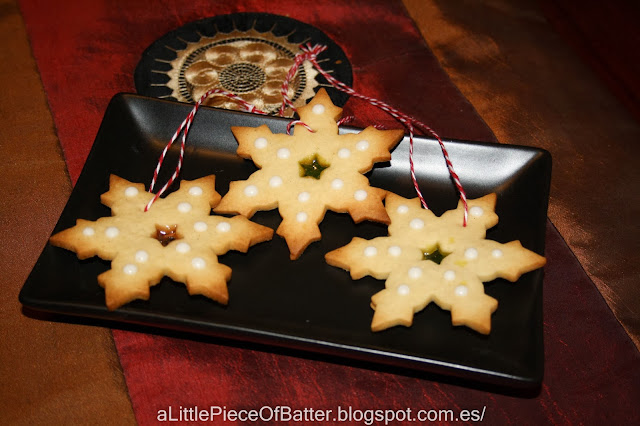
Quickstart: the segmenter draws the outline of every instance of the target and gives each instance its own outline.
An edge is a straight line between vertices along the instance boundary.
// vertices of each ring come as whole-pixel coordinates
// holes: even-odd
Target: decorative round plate
[[[350,86],[352,82],[351,66],[343,50],[320,30],[302,22],[283,16],[261,13],[240,13],[218,16],[192,22],[163,36],[146,49],[135,71],[135,83],[138,94],[194,104],[204,93],[213,88],[222,88],[238,96],[263,111],[274,114],[279,110],[283,99],[280,90],[286,74],[293,64],[293,59],[300,51],[300,46],[307,43],[324,45],[328,48],[317,57],[320,66],[338,80]],[[325,87],[336,105],[342,106],[349,96],[333,87],[306,61],[299,68],[296,76],[290,85],[289,95],[296,107],[306,104],[320,87]],[[238,103],[223,95],[212,95],[203,104],[228,109],[242,109]]]

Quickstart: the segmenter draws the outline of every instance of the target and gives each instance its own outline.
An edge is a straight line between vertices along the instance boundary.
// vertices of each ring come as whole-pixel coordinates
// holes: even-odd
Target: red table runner
[[[142,425],[156,422],[159,411],[173,408],[174,418],[181,407],[225,406],[233,410],[283,406],[293,409],[351,409],[436,410],[484,410],[484,421],[521,424],[560,423],[587,423],[604,417],[615,423],[639,418],[640,378],[639,354],[556,230],[548,225],[544,293],[545,379],[538,395],[526,397],[501,394],[419,374],[403,374],[248,348],[209,338],[182,339],[174,336],[113,331],[136,417]],[[72,180],[77,179],[110,98],[119,91],[133,92],[133,72],[143,50],[162,35],[193,20],[234,12],[266,12],[288,16],[315,26],[341,45],[354,67],[354,87],[357,91],[383,100],[433,126],[442,136],[459,139],[494,140],[494,136],[445,75],[399,1],[327,1],[301,4],[297,1],[147,1],[43,2],[24,0],[20,3]],[[345,107],[345,113],[357,116],[356,126],[391,122],[385,114],[360,101],[350,100]]]

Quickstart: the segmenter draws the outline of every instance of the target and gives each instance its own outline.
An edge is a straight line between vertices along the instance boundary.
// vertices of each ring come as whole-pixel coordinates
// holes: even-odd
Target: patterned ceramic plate
[[[350,86],[352,82],[352,73],[350,63],[341,48],[321,31],[309,25],[293,19],[277,15],[258,13],[240,13],[213,17],[190,23],[163,36],[146,49],[136,69],[134,77],[137,91],[142,95],[190,103],[196,102],[204,93],[213,88],[225,89],[266,112],[277,113],[282,101],[281,88],[286,74],[293,65],[294,56],[300,52],[300,46],[307,43],[324,45],[328,49],[319,55],[319,64],[334,77]],[[299,67],[298,72],[289,89],[289,95],[297,108],[307,103],[321,86],[326,88],[335,104],[342,106],[349,96],[336,90],[307,62]],[[205,100],[205,105],[229,109],[240,109],[239,104],[223,95],[214,95]]]

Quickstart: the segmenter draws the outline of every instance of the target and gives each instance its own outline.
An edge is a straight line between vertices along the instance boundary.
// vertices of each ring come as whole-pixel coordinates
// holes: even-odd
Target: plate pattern
[[[223,89],[252,104],[259,109],[270,114],[277,113],[282,102],[281,87],[287,73],[293,65],[294,57],[301,52],[300,47],[304,43],[323,44],[329,48],[319,58],[323,66],[336,78],[348,85],[352,83],[351,66],[342,49],[318,29],[293,19],[273,14],[240,13],[215,17],[193,22],[169,33],[155,42],[145,52],[135,72],[136,88],[140,94],[194,104],[207,91],[214,88]],[[296,76],[290,85],[288,94],[295,107],[303,106],[312,98],[320,87],[327,87],[334,102],[341,106],[348,96],[332,88],[308,61],[299,67]],[[207,97],[205,105],[234,110],[242,109],[239,103],[222,94]],[[292,111],[288,109],[286,116],[293,116]]]

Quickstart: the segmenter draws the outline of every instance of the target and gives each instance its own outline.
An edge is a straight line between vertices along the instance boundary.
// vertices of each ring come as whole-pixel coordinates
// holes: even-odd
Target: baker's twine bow
[[[468,207],[466,193],[454,168],[446,148],[441,138],[432,128],[377,99],[360,94],[345,84],[333,77],[320,66],[317,59],[318,55],[327,49],[326,46],[308,44],[300,47],[302,52],[295,56],[293,65],[287,74],[281,88],[283,99],[279,112],[279,116],[284,116],[287,106],[296,112],[296,109],[288,94],[290,85],[303,62],[308,60],[316,69],[333,87],[354,97],[364,100],[386,112],[406,127],[409,133],[409,151],[410,173],[414,188],[424,208],[428,210],[428,206],[421,191],[415,174],[414,153],[414,133],[416,129],[430,135],[437,140],[446,163],[447,168],[457,190],[464,209],[463,224],[466,228],[468,220]],[[182,166],[187,135],[196,113],[204,101],[210,96],[216,94],[221,94],[239,103],[247,112],[268,115],[268,113],[260,110],[240,97],[223,89],[215,88],[206,92],[196,103],[191,111],[174,134],[170,141],[161,153],[150,187],[149,192],[153,193],[158,177],[159,172],[169,149],[182,133],[179,158],[176,169],[165,185],[158,191],[145,207],[145,212],[166,191],[177,178]],[[296,119],[288,124],[286,132],[290,134],[293,125],[302,125],[309,130],[314,131],[308,125]],[[353,117],[345,117],[338,124],[344,123]]]

